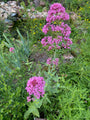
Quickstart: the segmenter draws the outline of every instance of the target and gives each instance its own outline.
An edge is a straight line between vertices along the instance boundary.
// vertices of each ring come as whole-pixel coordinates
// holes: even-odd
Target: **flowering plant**
[[[51,103],[51,101],[49,99],[49,95],[54,95],[52,94],[58,93],[58,89],[60,85],[59,81],[60,77],[59,79],[58,75],[54,75],[57,73],[52,71],[55,69],[50,70],[50,67],[48,67],[48,72],[45,72],[44,70],[44,78],[39,76],[39,77],[36,76],[32,77],[28,80],[26,88],[25,88],[29,94],[29,97],[28,95],[27,100],[28,110],[25,112],[24,117],[26,119],[28,118],[30,113],[31,113],[35,116],[40,117],[39,112],[38,108],[39,109],[42,105],[44,107],[48,102]],[[45,81],[44,79],[45,77]]]
[[[28,80],[26,88],[25,88],[29,94],[29,97],[28,95],[27,100],[28,104],[27,104],[29,108],[28,109],[24,115],[24,118],[27,119],[29,114],[32,113],[34,113],[32,114],[39,117],[38,107],[39,108],[40,108],[42,104],[43,99],[40,98],[43,97],[44,97],[45,91],[44,92],[45,83],[44,78],[39,76],[40,77],[35,76],[33,77],[32,77]]]
[[[40,74],[44,75],[44,78],[39,76],[40,77],[35,76],[30,78],[27,83],[27,87],[25,88],[29,94],[28,98],[27,96],[27,101],[29,105],[29,107],[28,111],[26,111],[25,115],[25,119],[31,113],[32,113],[37,116],[39,116],[39,114],[37,108],[40,108],[43,103],[44,100],[45,102],[47,97],[48,100],[46,101],[49,101],[50,102],[48,98],[49,95],[53,95],[54,93],[58,93],[58,89],[60,85],[59,80],[61,78],[57,76],[59,75],[56,75],[55,67],[50,68],[51,64],[53,66],[58,66],[59,60],[59,58],[56,58],[56,50],[62,49],[62,48],[66,49],[66,48],[70,49],[70,45],[72,44],[71,38],[70,40],[69,36],[71,32],[71,28],[68,25],[61,21],[66,20],[70,19],[68,13],[65,12],[65,8],[59,3],[56,3],[52,4],[49,11],[48,10],[48,15],[46,19],[47,22],[44,26],[42,30],[43,31],[45,35],[51,30],[52,36],[44,36],[46,37],[42,38],[41,43],[43,46],[43,47],[47,46],[49,51],[53,49],[55,51],[54,54],[54,58],[48,58],[46,63],[49,65],[48,68],[48,72],[44,71],[44,74],[42,70],[40,73]],[[54,25],[54,22],[57,23],[57,26],[55,23]],[[38,114],[35,114],[35,110],[36,112]],[[60,25],[58,25],[59,24],[60,22]],[[45,82],[44,80],[45,78]],[[39,105],[38,103],[39,101]],[[34,107],[34,111],[33,109]]]
[[[52,4],[49,11],[48,10],[48,15],[46,19],[47,22],[46,25],[45,24],[42,30],[45,35],[50,31],[50,35],[52,34],[52,36],[45,36],[46,37],[42,38],[41,43],[43,46],[43,47],[48,46],[48,51],[52,50],[52,49],[56,50],[57,49],[62,49],[62,48],[66,49],[66,48],[70,49],[70,46],[72,43],[71,39],[69,37],[71,32],[71,28],[66,24],[62,21],[69,20],[69,14],[67,13],[66,12],[64,7],[59,3],[56,3]],[[55,57],[56,57],[54,54],[54,62],[53,62],[55,65]],[[51,62],[48,62],[48,60],[50,61],[51,59],[48,59],[47,62],[47,64]]]

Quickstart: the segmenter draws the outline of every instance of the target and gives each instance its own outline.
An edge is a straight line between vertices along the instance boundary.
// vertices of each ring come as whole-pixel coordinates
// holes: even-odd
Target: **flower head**
[[[48,11],[48,15],[46,19],[47,22],[50,22],[58,20],[68,20],[69,18],[69,14],[65,12],[65,8],[59,3],[55,3],[50,6],[50,10]]]
[[[8,50],[13,53],[14,53],[14,48],[12,47]]]
[[[47,63],[48,65],[53,64],[57,66],[58,66],[59,58],[55,58],[55,60],[52,60],[52,58],[48,58],[47,61]]]
[[[59,58],[54,58],[56,59],[52,61],[53,64],[57,66],[59,61]]]
[[[47,64],[50,65],[51,63],[51,59],[53,58],[48,58],[47,60]]]
[[[35,97],[38,99],[40,99],[40,96],[44,97],[42,96],[45,94],[44,90],[45,82],[43,77],[39,77],[35,76],[36,77],[32,77],[28,80],[27,85],[27,87],[25,88],[29,94],[29,96],[27,98],[27,102],[31,101],[32,99],[34,102],[34,97]],[[32,95],[34,96],[33,98]]]

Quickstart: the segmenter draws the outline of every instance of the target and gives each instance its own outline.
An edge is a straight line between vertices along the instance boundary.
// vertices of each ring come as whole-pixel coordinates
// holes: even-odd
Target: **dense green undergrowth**
[[[26,99],[27,95],[28,95],[25,89],[27,82],[31,76],[42,76],[46,79],[47,78],[53,80],[54,78],[58,81],[57,84],[58,88],[56,94],[54,88],[51,88],[51,90],[47,96],[46,94],[41,105],[37,103],[36,105],[39,111],[40,117],[43,118],[47,118],[47,120],[89,120],[90,118],[90,59],[90,34],[89,36],[90,28],[90,20],[89,11],[88,13],[84,12],[87,10],[88,12],[88,7],[90,6],[89,2],[84,0],[82,4],[82,0],[75,1],[75,0],[71,3],[70,2],[70,0],[65,0],[70,3],[68,4],[64,4],[67,6],[67,11],[70,10],[75,12],[81,17],[78,17],[74,20],[69,20],[68,23],[70,25],[71,29],[71,34],[70,38],[72,39],[73,43],[70,50],[66,50],[62,49],[61,50],[57,52],[57,57],[61,58],[60,59],[58,67],[53,70],[49,71],[48,72],[48,68],[45,63],[46,62],[42,62],[41,58],[44,59],[43,56],[45,53],[46,57],[52,55],[52,52],[48,53],[48,51],[42,47],[40,40],[45,36],[42,32],[42,28],[45,23],[45,19],[43,20],[33,19],[29,19],[26,21],[18,24],[18,28],[14,28],[15,33],[5,33],[1,27],[0,31],[2,29],[2,34],[0,48],[0,120],[23,120],[27,117],[27,120],[32,120],[35,118],[34,117],[38,116],[38,111],[32,107],[32,110],[30,115],[23,116],[28,109],[29,104]],[[69,54],[73,55],[73,59],[66,60],[63,56],[65,54]],[[8,51],[10,47],[14,47],[15,49],[14,54]],[[83,12],[79,8],[83,8]],[[53,92],[53,95],[50,93]],[[51,84],[54,85],[54,83]]]

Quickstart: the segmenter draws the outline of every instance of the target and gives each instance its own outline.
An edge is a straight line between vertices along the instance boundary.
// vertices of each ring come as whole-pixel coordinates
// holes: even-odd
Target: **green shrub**
[[[27,109],[27,107],[26,102],[27,104],[26,97],[25,87],[26,85],[26,81],[28,78],[27,74],[26,76],[26,71],[25,67],[23,67],[19,70],[17,69],[10,71],[12,72],[7,72],[3,74],[5,75],[1,74],[0,77],[0,94],[1,92],[0,97],[0,119],[3,120],[12,120],[10,119],[14,120],[18,119],[22,120],[24,117],[23,115]],[[31,114],[30,119],[32,120],[32,116]]]

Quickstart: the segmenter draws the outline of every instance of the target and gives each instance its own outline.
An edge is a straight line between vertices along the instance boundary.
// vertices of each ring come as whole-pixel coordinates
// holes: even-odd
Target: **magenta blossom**
[[[60,49],[59,43],[62,41],[62,36],[58,36],[57,40],[56,38],[52,38],[52,36],[46,36],[48,37],[44,37],[41,41],[41,43],[43,46],[44,47],[48,45],[48,51],[49,51],[54,48],[59,49]]]
[[[67,13],[66,12],[64,7],[59,3],[55,3],[50,6],[50,10],[48,11],[48,15],[46,19],[46,21],[50,23],[51,22],[58,20],[69,20],[69,14]]]
[[[14,53],[14,48],[12,47],[8,50],[13,53]]]
[[[45,82],[43,77],[37,77],[36,75],[35,77],[32,77],[28,80],[28,82],[27,82],[27,87],[25,88],[29,94],[29,96],[27,97],[27,102],[28,102],[32,100],[34,101],[34,97],[36,97],[37,99],[40,99],[40,96],[43,97],[44,94],[46,93],[44,92]],[[33,96],[35,96],[33,97]]]
[[[59,58],[55,58],[55,60],[52,60],[52,58],[48,58],[47,61],[47,63],[48,65],[53,64],[57,66],[58,66]]]
[[[52,61],[53,64],[57,66],[58,66],[59,58],[54,58],[56,59]]]
[[[53,58],[48,58],[47,60],[47,64],[50,65],[51,63],[51,59]]]

